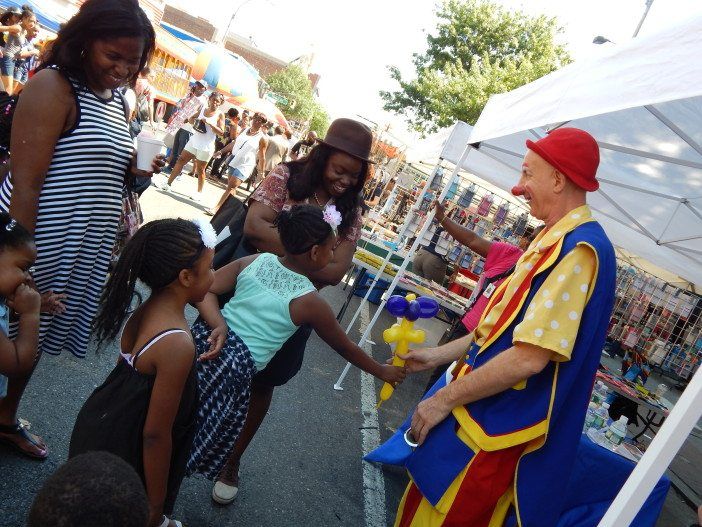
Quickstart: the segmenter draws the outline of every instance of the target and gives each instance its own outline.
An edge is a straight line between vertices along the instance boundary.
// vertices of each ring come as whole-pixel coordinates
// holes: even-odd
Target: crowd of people
[[[364,125],[344,118],[333,123],[325,137],[288,161],[289,141],[281,127],[270,127],[263,115],[220,111],[223,95],[198,81],[179,104],[167,127],[174,137],[170,159],[156,155],[148,172],[135,168],[134,126],[154,121],[148,60],[155,46],[154,29],[138,3],[120,0],[88,0],[57,34],[12,110],[8,170],[0,188],[0,316],[0,440],[30,458],[46,459],[50,448],[37,433],[29,431],[16,412],[40,357],[65,352],[84,358],[93,334],[100,348],[117,339],[121,355],[113,372],[86,400],[75,420],[68,456],[77,460],[93,451],[111,452],[129,464],[145,489],[149,526],[180,524],[170,518],[182,479],[188,474],[202,474],[216,481],[212,497],[221,503],[231,502],[236,494],[239,460],[267,411],[274,387],[286,383],[299,371],[307,339],[313,329],[341,356],[386,382],[401,382],[405,369],[377,362],[350,340],[317,290],[340,281],[350,263],[361,228],[360,192],[368,174],[372,132]],[[222,200],[256,172],[261,182],[252,197],[245,228],[251,254],[213,271],[215,235],[210,223],[178,219],[157,220],[141,226],[122,248],[113,268],[113,255],[125,199],[139,179],[149,180],[170,165],[169,185],[192,160],[201,193],[208,164],[229,154],[231,159],[211,164],[211,172],[228,166],[229,186]],[[32,525],[51,525],[41,513],[61,506],[36,502],[29,519]],[[133,312],[129,311],[138,280],[150,289],[150,296]],[[202,315],[191,328],[184,318],[186,304],[194,305]],[[29,33],[31,16],[19,15],[7,23]],[[104,524],[95,517],[83,525]]]
[[[69,461],[47,481],[28,514],[28,526],[111,525],[178,527],[172,516],[182,480],[197,473],[213,481],[212,500],[229,505],[237,496],[241,460],[269,410],[275,388],[288,383],[301,369],[307,342],[313,330],[340,356],[386,383],[400,383],[408,373],[436,369],[425,396],[391,440],[377,451],[375,461],[391,459],[407,468],[412,477],[398,509],[396,525],[556,525],[561,504],[558,489],[569,475],[612,307],[616,264],[612,245],[586,205],[586,194],[597,189],[598,145],[586,131],[563,127],[528,145],[519,181],[512,194],[524,197],[544,229],[528,232],[518,247],[486,239],[452,221],[441,202],[433,204],[440,228],[487,260],[466,316],[442,346],[410,351],[402,367],[377,362],[348,338],[319,290],[339,283],[350,267],[362,230],[363,189],[371,174],[372,131],[354,119],[335,119],[322,139],[312,131],[299,141],[261,114],[223,108],[224,97],[201,80],[194,83],[169,118],[166,128],[169,156],[157,155],[146,172],[137,168],[134,139],[143,125],[154,123],[153,90],[148,62],[156,44],[153,26],[135,0],[87,0],[41,52],[31,46],[37,20],[30,8],[7,11],[0,19],[3,37],[2,81],[7,97],[22,92],[0,120],[0,141],[7,135],[9,158],[0,187],[0,440],[30,458],[45,459],[51,450],[35,429],[31,433],[17,414],[21,399],[42,354],[85,356],[92,337],[100,350],[116,342],[120,353],[112,373],[83,402],[68,439]],[[207,214],[215,215],[244,182],[255,182],[241,227],[242,237],[233,259],[215,267],[216,232],[206,220],[162,219],[135,226],[117,252],[115,248],[131,195],[146,190],[161,171],[169,176],[157,185],[167,193],[191,161],[198,183],[192,199],[199,204],[207,175],[227,178],[227,189]],[[141,282],[150,292],[135,309],[132,302]],[[21,62],[39,59],[28,82]],[[199,316],[192,325],[186,319],[186,306],[195,306]],[[100,507],[83,497],[100,492]]]

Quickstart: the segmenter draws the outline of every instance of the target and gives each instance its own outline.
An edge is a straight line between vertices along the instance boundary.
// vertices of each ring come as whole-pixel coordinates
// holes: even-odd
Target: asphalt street
[[[212,483],[201,478],[186,479],[182,485],[174,516],[188,526],[357,526],[380,527],[391,524],[407,479],[402,470],[380,469],[362,462],[363,449],[390,436],[420,397],[428,375],[415,375],[401,385],[375,416],[372,405],[381,385],[380,381],[365,378],[353,367],[344,383],[344,391],[334,391],[333,385],[346,362],[314,335],[309,342],[302,371],[287,385],[276,390],[270,412],[257,436],[242,461],[239,497],[232,506],[224,507],[214,504],[210,497]],[[67,355],[42,359],[24,397],[20,414],[49,445],[50,455],[46,461],[38,462],[21,457],[0,446],[0,527],[22,527],[32,499],[46,477],[66,460],[69,436],[80,406],[94,388],[102,382],[116,361],[119,350],[113,345],[99,351],[92,346],[86,358],[81,360]],[[221,191],[208,182],[206,188],[207,204],[195,205],[186,198],[195,181],[186,177],[174,187],[178,193],[168,195],[151,187],[141,200],[147,219],[170,216],[194,217],[215,202]],[[691,509],[671,490],[658,526],[688,526],[694,519]],[[389,352],[379,333],[395,321],[383,312],[371,336],[373,357],[384,361]],[[341,285],[323,290],[324,296],[336,310],[341,306],[346,294]],[[444,329],[443,324],[435,320],[417,322],[428,331],[427,343],[435,343]],[[355,298],[345,319],[346,324],[359,301]],[[372,316],[375,306],[371,306],[370,313],[363,313],[360,324]],[[358,323],[350,335],[358,341]]]

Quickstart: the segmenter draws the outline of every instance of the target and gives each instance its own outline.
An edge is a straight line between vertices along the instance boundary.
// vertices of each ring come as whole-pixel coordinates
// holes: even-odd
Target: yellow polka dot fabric
[[[558,265],[551,269],[548,277],[533,298],[522,321],[516,326],[513,336],[513,342],[522,342],[536,345],[554,351],[554,360],[568,360],[572,352],[580,321],[580,316],[588,300],[590,291],[594,284],[596,269],[596,257],[592,249],[585,245],[580,245],[562,258]],[[593,220],[590,209],[585,205],[569,212],[551,228],[540,233],[520,259],[512,276],[501,285],[506,288],[503,298],[489,310],[485,312],[481,321],[475,331],[476,343],[482,345],[519,286],[525,279],[529,272],[545,252],[567,234],[580,225]]]
[[[563,258],[551,272],[528,306],[525,317],[515,328],[512,341],[532,344],[553,351],[555,360],[569,360],[579,328],[580,320],[588,299],[588,294],[594,283],[596,268],[596,255],[590,246],[579,245]]]

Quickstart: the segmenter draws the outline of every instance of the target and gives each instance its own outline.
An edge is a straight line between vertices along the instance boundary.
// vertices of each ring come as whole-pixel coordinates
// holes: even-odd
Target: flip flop
[[[14,425],[4,425],[0,424],[0,434],[13,435],[19,435],[26,441],[38,448],[42,449],[41,445],[37,442],[27,430],[27,427],[21,422],[17,421]],[[44,448],[44,454],[42,455],[23,449],[20,445],[6,437],[0,436],[0,442],[12,447],[20,453],[30,458],[42,460],[47,458],[49,451]]]

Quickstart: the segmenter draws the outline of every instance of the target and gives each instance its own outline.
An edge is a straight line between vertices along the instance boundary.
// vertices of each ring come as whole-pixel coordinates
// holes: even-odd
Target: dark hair
[[[284,128],[280,125],[276,125],[274,128],[274,130],[277,135],[281,135],[284,134]]]
[[[27,520],[27,527],[92,527],[96,526],[117,527],[143,527],[147,524],[149,516],[149,505],[143,483],[131,465],[110,452],[93,451],[74,457],[60,467],[46,480],[36,496],[29,512]]]
[[[108,281],[102,296],[100,310],[95,320],[95,330],[100,344],[106,340],[114,339],[118,335],[130,307],[138,278],[153,291],[158,291],[176,280],[181,270],[192,268],[203,253],[205,248],[197,225],[190,221],[182,219],[162,219],[149,222],[141,227],[126,245]]]
[[[314,146],[306,157],[286,163],[290,171],[290,175],[287,186],[291,199],[298,202],[313,197],[315,189],[322,185],[322,180],[331,154],[340,151],[321,143]],[[353,226],[358,213],[358,209],[361,205],[361,193],[369,174],[369,162],[363,161],[357,184],[340,197],[335,200],[335,204],[342,217],[342,221],[338,231],[342,234],[346,234]]]
[[[310,205],[293,206],[289,211],[283,211],[279,213],[274,223],[278,230],[282,244],[286,252],[293,255],[298,255],[309,251],[313,246],[323,244],[333,232],[331,226],[323,219],[323,212],[320,208]]]
[[[146,66],[142,68],[140,72],[140,75],[147,76],[151,73],[151,68],[148,66]]]
[[[18,100],[18,95],[9,95],[5,92],[0,92],[0,161],[4,161],[9,158],[10,152],[11,132],[14,114]]]
[[[0,251],[6,248],[18,248],[30,243],[34,242],[33,236],[19,223],[15,220],[6,212],[0,212]]]
[[[152,25],[145,13],[136,0],[87,0],[59,32],[50,49],[39,68],[42,69],[51,65],[57,65],[70,75],[87,84],[85,77],[83,55],[94,41],[126,37],[140,37],[144,39],[144,47],[140,62],[130,82],[134,82],[147,63],[155,47],[155,33]]]
[[[232,119],[237,117],[239,115],[239,111],[235,108],[230,108],[227,112],[227,116]]]
[[[6,11],[0,18],[0,23],[5,26],[9,20],[10,16],[14,15],[19,17],[20,22],[30,17],[34,17],[36,16],[32,8],[27,5],[23,5],[21,9],[21,13]],[[6,45],[6,41],[4,33],[0,33],[0,45],[4,46]]]

